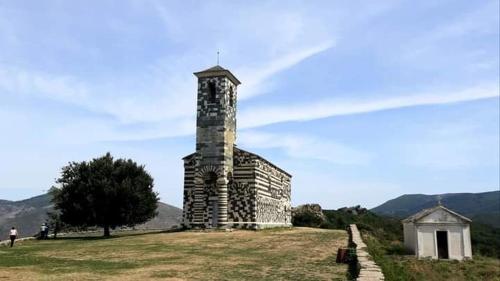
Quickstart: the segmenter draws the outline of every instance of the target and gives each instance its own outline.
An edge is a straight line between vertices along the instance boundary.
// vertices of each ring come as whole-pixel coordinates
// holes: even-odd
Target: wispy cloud
[[[141,81],[130,81],[129,77],[117,78],[112,82],[95,85],[75,76],[44,73],[22,68],[18,68],[0,64],[0,88],[10,93],[38,96],[79,106],[88,110],[111,115],[123,123],[150,122],[163,122],[171,120],[177,122],[181,118],[192,120],[195,113],[194,108],[196,96],[196,82],[193,78],[188,66],[194,65],[194,61],[188,61],[183,67],[178,67],[179,62],[174,63],[162,59],[149,67],[150,74],[140,76]],[[239,92],[239,99],[247,99],[265,92],[265,80],[269,79],[274,75],[291,67],[314,55],[333,47],[333,42],[328,41],[311,47],[291,51],[273,58],[269,61],[253,67],[245,67],[240,71],[234,71],[245,82]],[[184,73],[178,70],[185,69]],[[181,57],[180,61],[184,61]]]
[[[493,155],[500,155],[499,138],[499,125],[498,112],[484,110],[473,114],[467,114],[450,122],[443,122],[427,126],[427,130],[420,132],[418,139],[412,138],[404,142],[400,145],[401,149],[398,153],[402,159],[402,163],[424,169],[433,169],[441,171],[460,170],[466,170],[475,167],[480,167],[484,169],[499,167],[500,159]],[[484,131],[485,127],[490,127],[490,125],[498,127],[490,131]],[[484,120],[485,116],[488,116],[489,122],[477,122],[478,119]]]
[[[291,51],[268,62],[260,66],[252,67],[242,67],[234,71],[238,73],[244,83],[240,86],[239,93],[239,99],[242,100],[253,97],[257,95],[265,93],[264,86],[267,79],[278,73],[296,65],[310,57],[325,51],[333,47],[334,45],[334,40],[329,40],[310,47],[306,47],[302,49]]]
[[[68,101],[74,100],[76,101],[84,99],[88,97],[88,91],[85,85],[73,77],[66,75],[51,75],[44,73],[37,73],[26,71],[22,69],[7,66],[0,64],[0,89],[11,93],[20,94],[33,95],[57,100]]]
[[[416,106],[445,104],[497,97],[499,96],[499,91],[497,86],[492,84],[486,84],[458,91],[444,92],[438,92],[405,95],[397,97],[390,97],[373,100],[362,99],[344,100],[339,100],[331,99],[318,101],[307,104],[299,104],[253,108],[248,108],[240,113],[240,123],[242,128],[256,127],[276,123],[292,121],[304,121],[342,115],[349,115]]]
[[[105,114],[115,118],[117,122],[104,121],[98,122],[93,118],[79,121],[86,130],[93,133],[91,138],[82,138],[90,141],[107,140],[135,140],[178,136],[194,134],[195,125],[194,113],[195,83],[185,83],[183,76],[172,74],[165,82],[158,78],[171,73],[170,69],[154,68],[149,82],[146,86],[140,85],[131,89],[116,88],[111,85],[96,87],[84,83],[74,77],[66,75],[60,76],[39,73],[5,66],[0,69],[0,89],[15,94],[38,96],[73,104],[100,114]],[[446,104],[495,97],[499,95],[497,85],[486,84],[458,91],[451,91],[414,94],[376,99],[359,99],[345,100],[329,99],[303,104],[281,105],[255,108],[250,106],[239,112],[239,128],[249,128],[264,126],[269,124],[292,121],[305,121],[341,115],[348,115],[415,106]],[[330,47],[330,44],[325,44],[292,55],[290,54],[273,61],[269,70],[255,79],[265,79],[275,73],[307,57]],[[293,149],[302,143],[290,136],[287,150],[297,155],[305,150]],[[66,131],[78,135],[79,130],[74,130],[69,126],[58,128],[56,132]],[[122,124],[142,124],[131,130],[123,130]],[[302,138],[302,142],[315,145],[315,140],[306,140]],[[121,92],[121,97],[115,94]],[[138,92],[142,95],[134,94]]]
[[[494,70],[498,70],[498,48],[490,49],[486,46],[473,44],[472,48],[464,46],[475,40],[480,36],[495,37],[498,45],[499,19],[498,13],[499,7],[499,1],[484,1],[474,5],[475,9],[455,14],[447,21],[439,21],[436,25],[415,37],[401,44],[402,52],[400,58],[402,63],[425,68],[436,69],[436,65],[441,65],[438,69],[451,66],[459,69],[469,70],[479,63],[484,67],[489,66],[489,71]],[[473,40],[469,39],[464,42],[467,37],[474,38]],[[451,50],[444,53],[443,50]],[[491,64],[492,59],[495,63]]]
[[[196,90],[196,82],[191,73],[216,62],[211,59],[215,50],[198,43],[205,42],[211,46],[223,46],[224,60],[236,62],[230,69],[244,82],[239,92],[241,100],[268,92],[271,78],[278,73],[298,64],[310,57],[332,47],[335,43],[326,32],[316,32],[322,28],[319,22],[313,23],[300,12],[282,9],[277,12],[272,9],[264,9],[265,13],[256,8],[253,12],[237,7],[238,20],[222,20],[208,32],[199,28],[200,22],[213,23],[212,11],[219,10],[220,6],[207,3],[199,5],[192,11],[199,20],[195,22],[185,16],[185,6],[177,3],[166,3],[158,1],[151,1],[151,6],[137,7],[138,11],[149,13],[151,19],[159,20],[163,25],[153,26],[166,35],[159,41],[168,44],[172,42],[181,46],[189,46],[174,54],[161,52],[155,59],[137,67],[132,66],[125,72],[116,71],[108,74],[99,65],[87,66],[101,76],[97,80],[94,75],[87,77],[81,73],[57,72],[45,67],[43,72],[28,65],[16,67],[6,62],[0,61],[0,90],[11,94],[33,96],[64,102],[97,113],[112,116],[121,124],[147,123],[146,127],[177,128],[178,123],[194,125]],[[137,25],[133,32],[128,32],[131,28],[113,29],[119,19],[126,22],[123,18],[115,18],[111,27],[105,26],[107,31],[121,38],[137,39],[142,34],[136,31]],[[151,129],[144,137],[162,135]],[[102,53],[114,52],[118,50],[107,50],[101,46]],[[185,134],[187,130],[176,130],[176,134]],[[288,21],[286,25],[274,24],[284,20]],[[15,30],[16,26],[12,22],[8,27]],[[60,36],[65,39],[68,35],[64,33]],[[254,19],[258,15],[259,20],[256,24]],[[244,55],[251,50],[252,56]],[[305,32],[312,28],[315,32]],[[257,33],[251,33],[257,29],[261,30]],[[133,46],[139,41],[131,41]],[[163,132],[165,136],[173,133]]]
[[[368,154],[340,143],[329,140],[311,136],[291,134],[277,134],[261,132],[253,130],[245,130],[239,133],[238,142],[242,147],[257,148],[275,148],[283,150],[289,157],[303,159],[311,159],[327,161],[334,164],[351,165],[360,165],[369,163],[371,157]]]
[[[195,53],[200,54],[193,62],[193,66],[198,68],[207,62],[207,67],[215,62],[215,51],[221,51],[221,65],[228,67],[243,82],[238,91],[239,100],[243,100],[270,92],[271,84],[269,80],[278,73],[286,70],[315,55],[332,48],[335,44],[335,33],[325,28],[326,24],[309,16],[306,10],[300,11],[274,3],[269,3],[242,7],[233,3],[205,2],[197,4],[189,18],[175,12],[175,4],[152,0],[151,5],[163,24],[166,36],[172,41],[178,44],[191,46],[186,51],[191,56]],[[231,20],[221,19],[214,26],[212,13],[221,13],[221,9],[231,11]],[[197,17],[197,23],[193,24],[192,17]],[[237,40],[228,40],[228,38],[240,38]],[[208,44],[212,48],[205,48]]]
[[[2,95],[21,95],[62,102],[93,112],[111,116],[121,123],[128,124],[132,123],[155,122],[170,120],[178,121],[179,118],[191,118],[194,113],[196,94],[196,82],[189,65],[181,66],[184,58],[179,58],[176,63],[169,63],[161,59],[148,65],[146,73],[130,74],[118,74],[98,82],[91,78],[76,74],[34,70],[28,66],[20,67],[0,63],[0,89]]]
[[[403,155],[405,164],[418,167],[422,169],[451,170],[465,170],[474,167],[498,167],[499,162],[498,159],[489,155],[498,155],[498,137],[492,136],[483,136],[474,138],[467,136],[464,138],[462,134],[463,139],[446,139],[442,138],[428,139],[421,139],[417,142],[411,142],[404,144]]]

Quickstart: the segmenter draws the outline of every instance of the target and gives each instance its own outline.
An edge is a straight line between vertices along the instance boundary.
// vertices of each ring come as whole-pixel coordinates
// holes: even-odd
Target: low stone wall
[[[349,233],[351,241],[356,245],[356,251],[357,259],[359,264],[360,270],[357,280],[362,281],[369,281],[384,280],[384,276],[380,268],[373,260],[369,254],[367,250],[367,246],[362,240],[360,232],[355,224],[351,224]]]

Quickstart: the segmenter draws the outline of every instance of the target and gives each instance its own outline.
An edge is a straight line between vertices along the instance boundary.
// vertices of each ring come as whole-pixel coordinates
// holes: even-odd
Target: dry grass
[[[115,280],[119,281],[134,280],[345,280],[347,266],[334,263],[337,248],[347,246],[347,235],[345,231],[304,228],[286,229],[258,231],[208,232],[185,232],[136,235],[123,235],[109,239],[93,238],[73,238],[42,241],[25,241],[13,248],[0,248],[0,281],[5,280]]]

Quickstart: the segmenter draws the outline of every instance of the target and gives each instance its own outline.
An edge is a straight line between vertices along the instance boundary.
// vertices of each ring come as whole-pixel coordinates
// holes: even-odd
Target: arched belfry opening
[[[229,90],[229,104],[232,108],[234,105],[234,92],[233,87],[230,87]]]
[[[214,82],[209,82],[208,87],[209,102],[211,103],[215,103],[216,101],[216,86]]]

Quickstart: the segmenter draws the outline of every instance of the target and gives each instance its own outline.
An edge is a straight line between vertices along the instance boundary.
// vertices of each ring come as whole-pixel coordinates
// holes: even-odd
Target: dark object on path
[[[14,228],[16,227],[12,227],[10,231],[10,241],[11,239],[10,247],[13,247],[15,239],[16,239],[18,234],[16,229]]]
[[[336,262],[337,263],[346,263],[347,257],[348,249],[344,248],[339,248],[337,253]]]
[[[339,248],[337,253],[336,262],[337,263],[346,263],[346,264],[357,261],[356,250],[355,248]]]

